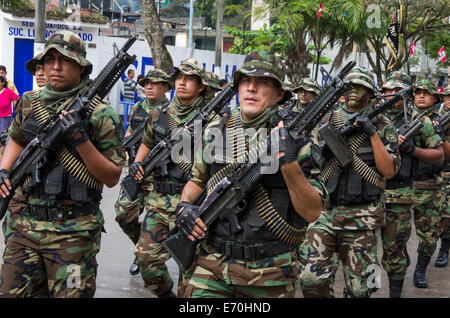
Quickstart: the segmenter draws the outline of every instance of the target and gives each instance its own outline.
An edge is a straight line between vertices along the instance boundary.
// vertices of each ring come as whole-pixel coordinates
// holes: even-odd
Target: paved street
[[[105,227],[107,234],[103,233],[100,253],[98,254],[97,259],[99,264],[97,282],[97,289],[95,297],[100,298],[140,298],[153,297],[153,295],[143,287],[143,282],[140,275],[135,276],[131,276],[128,271],[134,256],[133,251],[134,247],[131,242],[121,230],[115,221],[114,204],[118,196],[119,188],[119,184],[111,189],[105,188],[101,207],[105,217]],[[426,289],[419,289],[413,286],[412,278],[416,259],[417,239],[414,230],[408,245],[408,249],[412,259],[406,278],[403,294],[404,297],[423,298],[446,298],[450,297],[450,266],[443,268],[438,268],[434,267],[434,261],[437,255],[437,250],[428,269],[427,274],[429,281],[429,287]],[[386,273],[383,269],[381,272],[381,289],[371,297],[377,298],[384,297],[388,297],[388,281]],[[341,265],[336,277],[335,292],[337,297],[342,297],[343,281],[342,267]],[[178,269],[176,263],[171,259],[167,265],[176,284],[178,277]],[[2,237],[0,240],[0,252],[3,254],[4,245]],[[300,290],[297,297],[302,297]],[[381,247],[378,252],[381,258]],[[176,292],[176,285],[173,290]]]

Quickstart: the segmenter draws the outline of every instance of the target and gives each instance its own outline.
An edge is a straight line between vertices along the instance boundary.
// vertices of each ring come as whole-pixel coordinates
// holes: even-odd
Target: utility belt
[[[159,193],[173,195],[177,194],[181,194],[183,189],[185,185],[185,183],[167,183],[167,181],[165,181],[153,180],[154,190]]]
[[[433,174],[414,174],[414,181],[424,181],[428,180],[433,179],[435,178]]]
[[[357,202],[349,200],[341,199],[333,200],[329,200],[326,206],[326,209],[331,209],[335,206],[339,206],[341,205],[349,207],[358,205],[369,204],[375,202],[376,202],[381,198],[381,194],[379,197],[373,200],[369,201],[357,201]]]
[[[215,248],[220,253],[228,257],[249,261],[252,261],[275,256],[279,254],[291,251],[296,249],[298,247],[295,245],[289,246],[279,241],[249,244],[243,244],[238,242],[232,241],[227,241],[222,238],[218,237],[209,237],[208,235],[207,240],[208,244]]]
[[[82,216],[90,215],[96,213],[99,209],[99,203],[88,203],[81,206],[73,205],[69,206],[51,207],[43,207],[33,206],[27,205],[22,211],[22,213],[30,216],[35,219],[39,221],[63,221],[76,218]]]
[[[391,190],[393,189],[397,189],[407,187],[412,187],[413,185],[413,177],[409,178],[400,180],[395,179],[387,180],[385,189]]]

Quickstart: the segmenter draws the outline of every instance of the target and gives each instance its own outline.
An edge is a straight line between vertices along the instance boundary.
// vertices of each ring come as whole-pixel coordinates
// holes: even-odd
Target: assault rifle
[[[351,115],[346,123],[336,130],[331,122],[326,123],[319,129],[319,133],[327,145],[342,167],[344,167],[352,161],[353,157],[345,138],[350,136],[358,131],[358,127],[354,125],[356,119],[361,113],[356,112]],[[410,86],[392,95],[393,97],[375,107],[367,116],[370,120],[381,114],[392,107],[406,95],[412,92],[414,86]]]
[[[127,151],[130,158],[130,162],[133,162],[135,157],[136,157],[137,151],[144,135],[146,125],[148,116],[147,116],[141,124],[137,127],[132,132],[129,136],[125,137],[124,142],[123,144],[126,151]],[[167,102],[161,107],[163,108],[169,104],[171,102]]]
[[[160,169],[160,175],[163,176],[168,174],[168,165],[171,161],[171,151],[180,140],[173,140],[169,134],[154,147],[142,162],[142,166],[144,170],[144,178],[148,176],[153,170]],[[192,135],[192,128],[195,122],[196,121],[201,120],[202,124],[202,129],[204,129],[207,123],[211,118],[211,114],[217,114],[231,99],[235,93],[230,84],[218,93],[216,95],[208,104],[197,110],[190,120],[183,125]],[[121,186],[125,194],[129,200],[133,201],[136,197],[139,191],[139,181],[135,180],[133,175],[129,175],[121,181]]]
[[[413,121],[409,123],[407,123],[398,128],[397,131],[398,135],[403,135],[405,138],[405,140],[415,135],[423,126],[423,117],[424,117],[431,113],[431,112],[435,109],[431,108],[430,109],[424,112],[418,117]]]
[[[48,119],[43,129],[38,136],[33,139],[21,153],[14,163],[9,175],[9,178],[12,188],[10,195],[5,198],[0,198],[0,221],[4,216],[11,199],[15,191],[24,181],[27,176],[31,176],[31,183],[27,186],[31,187],[41,182],[40,171],[47,163],[48,152],[62,143],[59,112],[52,117]],[[89,116],[96,104],[100,103],[125,71],[136,59],[135,55],[131,56],[126,52],[133,44],[138,39],[134,36],[129,38],[119,51],[114,43],[115,56],[110,60],[94,80],[89,85],[86,90],[78,93],[65,107],[66,111],[74,110],[79,112],[81,117],[85,119]]]
[[[197,198],[194,204],[199,206],[199,216],[206,226],[210,226],[217,218],[225,218],[229,220],[233,232],[239,232],[240,228],[236,213],[242,210],[242,206],[245,206],[245,199],[263,177],[267,163],[256,160],[258,155],[266,152],[272,142],[276,143],[279,137],[277,129],[272,132],[266,142],[262,142],[259,147],[249,153],[244,164],[239,159],[234,165],[232,174],[223,178],[205,198]],[[349,62],[341,71],[310,103],[306,109],[294,117],[286,126],[293,139],[303,138],[303,133],[307,134],[312,131],[326,113],[333,108],[335,104],[344,93],[351,88],[351,84],[344,80],[345,76],[354,66],[356,62]],[[193,262],[197,243],[188,239],[182,232],[175,228],[163,241],[163,245],[175,260],[182,271],[187,270]],[[200,197],[204,196],[203,191]]]

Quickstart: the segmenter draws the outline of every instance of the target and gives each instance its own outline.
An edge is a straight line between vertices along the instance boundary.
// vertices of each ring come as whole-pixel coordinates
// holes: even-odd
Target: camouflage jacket
[[[127,128],[127,133],[131,133],[137,127],[132,127],[131,122],[131,120],[135,111],[139,105],[143,108],[143,110],[147,112],[147,114],[151,114],[151,113],[156,107],[161,105],[167,102],[168,101],[165,95],[164,94],[163,98],[151,102],[147,99],[139,103],[135,104],[132,108],[128,117],[130,122],[130,124]]]
[[[163,109],[161,106],[157,106],[152,112],[148,118],[142,142],[144,144],[151,149],[155,146],[154,128],[162,112],[165,112],[168,116],[168,122],[172,121],[175,126],[181,125],[189,120],[194,114],[196,109],[190,112],[187,116],[180,118],[177,114],[174,108],[174,100],[168,106]],[[167,212],[174,212],[179,202],[180,194],[176,194],[172,195],[161,193],[154,191],[154,184],[153,186],[154,177],[150,175],[142,181],[142,187],[147,187],[147,189],[150,193],[146,201],[150,205],[153,207],[164,210]],[[195,103],[199,103],[198,107],[204,106],[204,100],[201,96]],[[170,180],[166,183],[173,183]]]
[[[109,106],[101,103],[93,112],[90,119],[90,124],[93,126],[89,136],[90,140],[104,157],[119,167],[126,164],[126,155],[123,146],[123,137],[124,135],[123,124],[117,113]],[[60,232],[68,232],[78,230],[87,230],[98,228],[99,224],[103,224],[103,218],[101,210],[97,214],[84,216],[74,219],[70,219],[63,222],[53,222],[37,221],[26,215],[19,215],[20,211],[13,211],[13,219],[24,226],[36,230],[40,230]],[[32,96],[35,91],[24,93],[22,97],[16,106],[16,115],[9,129],[9,134],[13,140],[23,147],[26,146],[23,123],[32,114]],[[57,204],[50,202],[42,202],[38,197],[34,197],[30,194],[27,201],[29,205],[46,206],[51,206]],[[17,203],[25,203],[22,189],[19,187],[16,191],[13,201]],[[45,107],[51,115],[61,111],[61,102],[50,107]],[[70,205],[74,204],[74,200],[65,200],[62,205]],[[42,102],[42,89],[39,93]],[[93,198],[88,198],[89,202]]]
[[[325,219],[332,219],[331,227],[336,230],[371,230],[381,228],[384,224],[384,208],[381,200],[374,202],[359,204],[355,204],[350,206],[342,205],[336,205],[322,212],[331,214],[332,218]],[[400,156],[398,150],[398,137],[395,129],[390,121],[382,115],[379,115],[380,123],[378,126],[378,135],[383,143],[387,152],[391,156],[395,166],[396,173],[400,166]],[[345,105],[336,110],[333,116],[339,113],[341,114],[344,124],[351,114]],[[373,109],[374,105],[370,102],[364,109],[360,110],[360,114],[367,114]]]

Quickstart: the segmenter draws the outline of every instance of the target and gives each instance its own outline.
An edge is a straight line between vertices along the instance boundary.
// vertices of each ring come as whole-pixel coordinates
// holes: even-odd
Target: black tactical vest
[[[65,170],[58,160],[54,151],[50,151],[48,155],[48,164],[40,172],[41,183],[29,189],[24,188],[25,195],[31,195],[36,196],[43,200],[57,200],[59,205],[65,200],[71,199],[81,203],[87,201],[88,197],[93,199],[95,203],[101,201],[101,192],[87,187],[85,184],[77,180]],[[27,144],[39,134],[43,127],[40,127],[33,112],[32,112],[24,122],[22,128],[24,132],[25,140]],[[82,160],[75,148],[71,145],[65,144],[66,149],[75,157],[81,161]],[[91,127],[88,123],[88,134],[90,135]]]
[[[396,175],[392,178],[386,181],[386,189],[396,189],[404,187],[412,187],[413,183],[413,170],[414,162],[418,160],[409,154],[401,152],[401,163],[400,168]],[[393,123],[395,128],[398,129],[405,124],[403,118],[400,120],[394,120]],[[407,114],[408,121],[411,121],[411,114]]]
[[[277,242],[289,249],[291,248],[279,240],[269,229],[265,224],[265,222],[258,214],[256,207],[256,202],[251,193],[240,206],[241,208],[236,214],[239,225],[243,229],[233,234],[230,220],[226,218],[219,219],[209,226],[207,234],[208,240],[221,241],[231,241],[242,244],[247,244]],[[261,179],[260,183],[266,191],[271,202],[274,208],[285,221],[296,228],[306,228],[307,222],[300,216],[296,212],[292,204],[288,190],[282,174],[279,169],[277,173],[270,175],[266,175]],[[208,174],[212,176],[227,165],[224,163],[213,163],[208,165]],[[224,147],[226,142],[226,133],[225,125],[222,124]]]
[[[414,173],[414,180],[419,181],[423,181],[427,180],[434,179],[440,174],[443,169],[443,164],[437,164],[429,163],[419,160],[415,160],[417,161],[414,161],[413,169]],[[430,121],[436,121],[439,117],[438,113],[433,113],[428,117],[432,120]]]
[[[329,200],[327,206],[328,209],[336,205],[347,205],[367,203],[373,202],[379,200],[384,191],[384,190],[369,183],[348,164],[345,168],[334,168],[326,182],[326,186],[329,193]],[[367,137],[356,151],[356,155],[360,157],[369,167],[375,171],[377,171],[372,147],[369,136]],[[333,112],[329,119],[331,125],[332,124],[334,113]],[[331,159],[325,156],[325,160]]]
[[[140,126],[144,121],[146,121],[149,114],[146,112],[142,106],[142,104],[145,102],[140,102],[136,107],[136,108],[133,113],[130,122],[131,129],[133,130]]]

